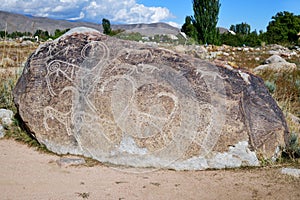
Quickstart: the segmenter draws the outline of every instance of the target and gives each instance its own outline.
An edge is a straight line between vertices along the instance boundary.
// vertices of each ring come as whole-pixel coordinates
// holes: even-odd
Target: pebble
[[[281,171],[282,174],[293,176],[299,178],[300,178],[300,169],[292,168],[282,168]]]

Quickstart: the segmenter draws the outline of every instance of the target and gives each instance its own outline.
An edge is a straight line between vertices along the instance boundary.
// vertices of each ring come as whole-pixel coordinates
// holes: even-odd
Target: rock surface
[[[253,72],[257,74],[261,72],[266,70],[270,70],[276,72],[290,72],[297,69],[297,67],[295,63],[290,63],[288,62],[284,59],[278,55],[272,55],[272,56],[265,60],[265,64],[263,65],[257,66],[259,67],[254,68]]]
[[[4,109],[0,109],[0,138],[3,138],[5,135],[5,130],[3,126],[3,125],[8,126],[12,123],[13,113],[11,110]]]
[[[106,36],[93,29],[77,28],[70,31],[56,40],[43,44],[30,56],[14,91],[14,99],[19,113],[25,124],[35,137],[49,149],[57,153],[64,154],[70,153],[88,156],[103,162],[138,167],[171,168],[181,170],[233,167],[248,165],[258,165],[257,154],[269,158],[276,156],[279,145],[284,146],[288,136],[288,131],[283,114],[264,86],[264,82],[258,77],[237,69],[222,67],[190,56],[178,54],[166,49],[156,48],[134,42],[120,40]]]

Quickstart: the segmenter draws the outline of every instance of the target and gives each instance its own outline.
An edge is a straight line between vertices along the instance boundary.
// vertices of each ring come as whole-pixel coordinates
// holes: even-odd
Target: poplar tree
[[[185,22],[182,27],[181,30],[183,32],[188,36],[194,39],[198,38],[197,37],[197,32],[192,22],[192,17],[190,16],[186,16],[185,21]]]
[[[110,35],[112,31],[111,28],[110,21],[107,19],[103,18],[102,21],[103,33],[109,35]]]
[[[194,11],[193,24],[197,31],[198,37],[197,37],[199,42],[205,44],[214,44],[218,43],[219,35],[219,33],[216,26],[217,26],[219,10],[221,5],[218,0],[193,0],[193,9]]]

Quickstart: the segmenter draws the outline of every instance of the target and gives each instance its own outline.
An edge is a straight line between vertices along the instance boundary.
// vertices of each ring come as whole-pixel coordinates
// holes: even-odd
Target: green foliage
[[[244,45],[253,47],[261,45],[262,41],[260,38],[260,35],[257,34],[256,31],[253,32],[247,35],[238,34],[234,35],[230,33],[225,33],[220,35],[220,40],[222,44],[225,44],[231,46],[242,46]]]
[[[197,38],[199,42],[199,43],[206,44],[217,44],[219,38],[218,31],[216,27],[218,21],[218,17],[219,11],[221,5],[218,0],[193,0],[193,4],[194,16],[192,20],[194,26],[197,31]]]
[[[221,5],[218,0],[193,0],[193,4],[194,16],[192,19],[194,26],[197,31],[197,38],[199,43],[206,44],[217,44],[219,41],[219,36],[217,28],[218,19],[219,11]]]
[[[14,105],[12,92],[16,82],[16,79],[13,79],[11,78],[7,80],[1,80],[3,78],[0,78],[1,81],[0,90],[0,108],[10,109],[11,110],[16,111],[15,105]]]
[[[232,46],[243,46],[243,45],[255,47],[253,46],[260,46],[261,44],[261,40],[260,35],[257,34],[256,30],[252,32],[251,33],[251,28],[249,24],[245,23],[240,23],[242,24],[231,25],[230,30],[236,33],[235,34],[234,36],[232,33],[226,33],[221,35],[220,38],[222,44],[224,44]]]
[[[300,158],[300,148],[298,135],[294,133],[293,132],[290,136],[288,143],[288,146],[283,149],[283,157],[287,157],[291,159]]]
[[[249,24],[245,23],[240,23],[242,24],[231,25],[230,30],[235,32],[236,34],[240,34],[245,35],[250,34],[251,28],[251,26]]]
[[[114,30],[111,29],[111,25],[109,20],[104,18],[102,20],[103,33],[110,36],[114,36],[119,34],[125,31],[125,30],[120,29]]]
[[[244,43],[245,45],[254,47],[257,46],[261,46],[262,42],[262,40],[261,40],[259,35],[257,34],[256,30],[247,35],[246,36],[244,39]]]
[[[70,30],[70,29],[61,30],[57,29],[56,29],[53,36],[50,37],[53,39],[54,39],[58,38]]]
[[[38,39],[45,41],[49,39],[50,37],[49,32],[48,31],[44,31],[39,29],[34,33],[34,37],[37,36],[40,38]]]
[[[111,28],[110,21],[107,19],[103,18],[102,21],[103,33],[107,35],[110,35],[112,31]]]
[[[292,13],[286,12],[287,11],[283,12],[280,12],[276,14],[276,15],[272,17],[272,21],[268,24],[266,33],[268,42],[270,44],[286,44],[288,43],[295,44],[299,41],[297,35],[300,31],[300,17],[299,15],[297,16]]]
[[[267,80],[266,82],[265,80],[265,84],[271,94],[275,94],[274,93],[276,89],[276,86],[274,82],[275,81],[271,81]]]
[[[183,32],[189,37],[194,39],[197,40],[197,31],[192,22],[192,17],[190,16],[186,16],[185,21],[185,22],[182,27],[181,30]]]
[[[25,143],[26,144],[31,147],[35,147],[39,150],[46,152],[49,152],[46,147],[38,142],[31,134],[27,133],[25,127],[23,127],[20,117],[17,114],[13,120],[13,123],[9,126],[6,127],[6,132],[5,137],[7,138],[11,138],[19,142]]]
[[[300,75],[300,69],[298,66],[298,69],[292,71],[286,72],[275,72],[271,70],[266,70],[263,72],[259,74],[265,81],[265,82],[267,86],[271,92],[273,97],[278,103],[282,110],[287,113],[291,113],[298,117],[300,117],[300,89],[299,85]],[[274,88],[273,86],[273,82],[275,86]]]
[[[112,30],[110,34],[110,36],[114,36],[119,34],[125,31],[126,30],[118,29],[116,30]]]
[[[33,35],[29,32],[21,32],[17,31],[10,33],[9,33],[5,31],[0,31],[0,37],[3,38],[13,38],[13,39],[25,36],[31,37]]]
[[[141,41],[143,37],[140,33],[136,32],[138,33],[123,33],[116,35],[116,37],[121,39],[135,41]]]
[[[62,30],[56,29],[54,35],[50,35],[48,31],[44,31],[39,29],[33,34],[29,32],[21,32],[15,31],[17,32],[8,33],[5,31],[0,31],[0,37],[3,38],[11,38],[13,39],[25,37],[24,39],[31,40],[31,36],[32,37],[38,36],[40,40],[45,41],[49,39],[50,38],[55,39],[59,37],[65,33],[71,29],[68,29]],[[32,40],[34,39],[33,37]]]

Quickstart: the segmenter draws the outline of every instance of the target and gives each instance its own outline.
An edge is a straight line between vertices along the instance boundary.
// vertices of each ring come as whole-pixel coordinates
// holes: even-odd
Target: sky
[[[186,16],[193,16],[192,0],[0,0],[0,10],[29,15],[56,19],[75,20],[92,22],[97,23],[101,23],[102,19],[106,18],[110,20],[111,24],[138,23],[144,23],[165,22],[177,27],[181,27],[184,22]],[[251,26],[251,30],[266,31],[267,25],[278,12],[287,11],[300,16],[300,0],[220,0],[221,5],[219,13],[219,17],[218,26],[226,28],[244,22]]]

